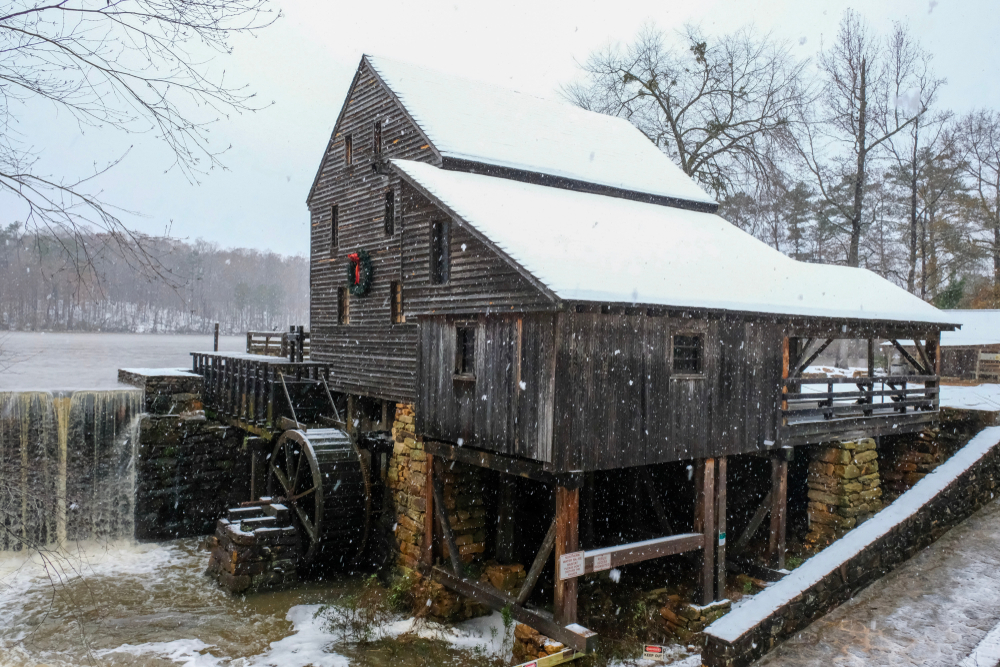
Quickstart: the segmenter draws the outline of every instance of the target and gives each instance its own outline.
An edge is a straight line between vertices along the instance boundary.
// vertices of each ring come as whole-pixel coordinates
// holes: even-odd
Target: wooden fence
[[[301,332],[301,338],[299,332],[257,332],[247,331],[246,353],[250,354],[288,358],[292,355],[294,345],[301,339],[301,357],[305,359],[309,358],[310,348],[310,332]]]

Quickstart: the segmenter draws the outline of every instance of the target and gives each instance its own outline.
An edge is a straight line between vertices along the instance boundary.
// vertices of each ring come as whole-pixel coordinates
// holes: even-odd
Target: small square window
[[[384,223],[384,229],[386,237],[390,237],[394,235],[395,211],[395,195],[394,190],[390,190],[386,193],[385,200]]]
[[[406,320],[403,305],[402,282],[393,280],[390,284],[391,294],[391,324],[398,324],[405,323]]]
[[[674,334],[673,339],[673,372],[677,374],[690,375],[700,375],[703,371],[703,334]]]
[[[464,323],[456,325],[456,348],[455,375],[461,378],[468,379],[474,378],[475,370],[476,324],[472,323]]]
[[[345,153],[344,151],[346,165],[351,165],[353,160],[353,138],[351,134],[345,135]]]
[[[350,319],[350,315],[349,311],[350,307],[350,294],[347,287],[340,287],[338,290],[338,324],[343,325],[349,324]]]

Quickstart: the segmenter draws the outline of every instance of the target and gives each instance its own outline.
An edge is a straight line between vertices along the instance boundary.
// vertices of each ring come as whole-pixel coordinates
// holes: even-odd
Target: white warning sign
[[[593,571],[598,572],[611,569],[611,553],[596,555],[593,558]]]
[[[667,654],[666,647],[658,645],[644,645],[643,656],[644,659],[649,659],[662,662],[665,662],[667,658]]]
[[[582,576],[585,572],[585,551],[578,551],[564,554],[559,558],[559,579],[563,580]]]

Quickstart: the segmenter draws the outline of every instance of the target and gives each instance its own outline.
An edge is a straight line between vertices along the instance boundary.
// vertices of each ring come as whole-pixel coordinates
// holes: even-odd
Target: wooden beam
[[[715,568],[714,566],[715,538],[715,461],[712,457],[699,461],[698,469],[699,477],[702,481],[702,499],[700,503],[702,514],[701,525],[703,526],[702,543],[701,605],[709,605],[714,599]]]
[[[891,341],[894,346],[908,363],[922,375],[930,375],[931,373],[926,369],[911,355],[904,348],[897,340],[894,339]],[[913,343],[917,346],[916,339]]]
[[[556,622],[563,626],[576,623],[577,607],[577,582],[575,578],[562,580],[558,577],[559,561],[562,555],[579,551],[578,527],[579,509],[579,489],[570,489],[557,485],[555,502],[556,506],[555,517],[556,527],[555,556],[557,567],[554,596],[554,615]]]
[[[648,468],[642,468],[640,474],[651,505],[656,515],[662,529],[666,535],[672,535],[674,531],[665,513],[663,506],[657,493],[655,487],[651,474]]]
[[[726,598],[726,543],[727,517],[727,457],[722,456],[717,459],[716,470],[716,527],[715,531],[716,545],[716,587],[715,600],[721,600]]]
[[[497,471],[506,474],[519,476],[550,485],[558,485],[570,488],[579,488],[583,481],[583,473],[573,473],[559,474],[544,470],[542,463],[462,446],[458,446],[436,441],[427,441],[423,444],[426,452],[445,460],[451,460]]]
[[[557,529],[557,521],[553,519],[539,550],[526,576],[526,578],[519,592],[516,600],[517,604],[522,605],[526,602],[536,583],[555,545]]]
[[[788,573],[787,571],[777,570],[761,565],[750,558],[742,557],[738,557],[726,561],[727,571],[745,574],[755,578],[770,582],[781,581]]]
[[[799,365],[791,377],[799,377],[802,373],[835,339],[829,338],[816,349],[806,360]]]
[[[433,477],[432,483],[434,504],[444,540],[448,550],[453,569],[456,575],[460,577],[464,577],[464,570],[459,549],[455,543],[453,531],[450,525],[448,513],[443,498],[442,484],[443,472],[439,461]]]
[[[421,547],[421,562],[427,566],[433,565],[434,529],[434,502],[433,483],[435,475],[434,470],[434,455],[426,455],[424,499],[425,503],[424,522],[424,529]]]
[[[759,529],[765,516],[769,513],[770,509],[773,490],[769,490],[762,500],[746,529],[743,534],[739,537],[730,549],[730,556],[733,557],[737,554],[741,553],[746,547],[749,541]]]
[[[777,569],[784,569],[785,561],[787,498],[787,477],[788,463],[785,458],[776,456],[772,460],[772,485],[770,517],[770,529],[768,550],[769,560],[772,566]]]
[[[627,565],[654,559],[698,550],[704,547],[705,539],[702,533],[685,533],[598,549],[584,551],[584,574],[589,574]]]
[[[875,373],[875,340],[872,338],[868,338],[867,343],[867,373],[868,377],[874,377]]]
[[[443,568],[436,566],[430,569],[433,578],[448,588],[462,595],[473,599],[496,611],[502,611],[505,607],[510,609],[511,614],[514,619],[531,627],[542,634],[581,652],[593,652],[596,648],[597,634],[576,624],[561,624],[545,612],[527,608],[517,604],[513,596],[498,590],[487,584],[457,576]]]

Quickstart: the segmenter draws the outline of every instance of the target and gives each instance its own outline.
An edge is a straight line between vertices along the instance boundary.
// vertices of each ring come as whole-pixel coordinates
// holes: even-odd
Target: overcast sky
[[[961,113],[977,107],[1000,108],[1000,23],[997,0],[872,0],[862,3],[822,0],[593,1],[589,0],[476,3],[427,1],[350,3],[326,0],[292,0],[280,3],[286,16],[256,37],[237,40],[233,56],[218,60],[230,81],[246,82],[269,107],[262,111],[232,118],[213,127],[213,144],[220,148],[232,146],[223,159],[229,171],[212,173],[192,185],[170,167],[170,156],[149,137],[123,139],[91,131],[85,136],[54,113],[33,118],[45,131],[34,136],[50,171],[82,171],[134,144],[125,162],[101,181],[105,198],[142,215],[125,217],[135,228],[190,239],[202,238],[225,247],[250,247],[290,254],[308,251],[308,213],[304,201],[361,54],[378,54],[492,82],[546,97],[557,97],[559,86],[578,77],[577,63],[608,42],[630,40],[647,21],[669,31],[693,21],[711,34],[729,31],[749,23],[790,43],[796,56],[810,57],[835,34],[844,9],[858,8],[877,31],[888,32],[893,21],[905,21],[922,44],[935,55],[935,70],[948,80],[941,103]]]

